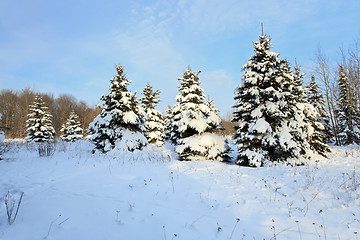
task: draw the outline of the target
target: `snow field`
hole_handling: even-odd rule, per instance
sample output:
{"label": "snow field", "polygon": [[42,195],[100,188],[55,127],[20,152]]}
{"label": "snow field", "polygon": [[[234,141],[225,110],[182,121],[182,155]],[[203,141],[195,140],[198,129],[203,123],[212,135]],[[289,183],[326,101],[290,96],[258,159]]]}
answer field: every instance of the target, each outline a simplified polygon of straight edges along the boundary
{"label": "snow field", "polygon": [[58,143],[53,156],[40,158],[35,150],[21,143],[11,143],[10,150],[2,155],[4,160],[0,161],[0,196],[5,196],[9,191],[15,199],[24,194],[17,218],[12,225],[8,225],[5,206],[2,200],[0,207],[0,239],[161,239],[347,239],[356,239],[356,234],[360,229],[360,200],[359,147],[334,148],[329,159],[318,157],[318,161],[299,167],[278,166],[258,168],[250,168],[213,161],[200,161],[182,162],[174,160],[176,156],[170,146],[160,148],[149,146],[145,151],[130,153],[119,152],[111,154],[90,154],[93,146],[85,140],[74,143]]}

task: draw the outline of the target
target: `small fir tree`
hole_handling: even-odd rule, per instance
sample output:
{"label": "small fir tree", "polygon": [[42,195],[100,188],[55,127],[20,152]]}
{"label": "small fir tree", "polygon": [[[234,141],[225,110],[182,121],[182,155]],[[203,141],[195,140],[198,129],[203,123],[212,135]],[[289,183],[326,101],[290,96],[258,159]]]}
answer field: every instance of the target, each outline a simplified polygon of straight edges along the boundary
{"label": "small fir tree", "polygon": [[146,116],[145,121],[146,133],[147,139],[150,144],[154,144],[160,146],[164,144],[164,140],[165,122],[161,113],[155,108],[157,104],[160,100],[159,101],[160,90],[154,91],[151,85],[147,83],[147,86],[143,89],[142,94],[145,96],[141,98],[141,102]]}
{"label": "small fir tree", "polygon": [[[296,143],[297,147],[296,152],[292,152],[288,159],[295,158],[294,164],[301,164],[304,159],[311,150],[311,146],[309,140],[314,131],[313,124],[316,118],[317,112],[311,104],[305,102],[305,93],[303,87],[303,82],[304,74],[301,73],[300,66],[296,66],[294,72],[291,71],[291,66],[287,60],[281,60],[280,70],[283,81],[281,89],[282,91],[283,97],[282,101],[286,103],[281,109],[288,115],[285,124],[289,129],[292,139]],[[295,153],[295,157],[290,156]],[[287,143],[283,144],[286,148]]]}
{"label": "small fir tree", "polygon": [[52,115],[48,111],[48,109],[40,96],[36,96],[33,104],[29,106],[30,113],[27,115],[28,119],[26,122],[27,137],[25,137],[25,140],[30,143],[34,142],[43,143],[49,143],[54,141],[55,131],[52,125],[52,119],[51,121]]}
{"label": "small fir tree", "polygon": [[204,159],[226,161],[230,160],[228,154],[230,149],[224,137],[218,136],[213,132],[220,127],[221,121],[217,110],[214,105],[205,101],[204,91],[200,86],[200,81],[198,75],[201,72],[196,73],[191,71],[190,67],[183,73],[183,77],[178,79],[180,82],[179,93],[176,97],[177,104],[173,107],[173,113],[174,119],[173,124],[178,130],[180,137],[176,150],[179,155],[179,160],[187,160]]}
{"label": "small fir tree", "polygon": [[342,144],[351,144],[353,143],[360,144],[360,116],[359,111],[357,107],[356,98],[354,92],[351,88],[344,70],[342,66],[341,68],[340,66],[339,75],[337,82],[339,90],[339,96],[336,108],[336,112],[337,120],[339,127],[338,131]]}
{"label": "small fir tree", "polygon": [[102,96],[99,105],[102,111],[89,126],[89,133],[92,134],[91,141],[95,144],[95,148],[93,152],[100,152],[105,153],[114,150],[129,151],[140,150],[148,144],[144,133],[145,129],[144,122],[144,116],[136,98],[136,92],[134,93],[130,92],[127,87],[130,83],[123,71],[123,67],[117,64],[116,69],[117,73],[111,80],[111,85],[108,93]]}
{"label": "small fir tree", "polygon": [[63,134],[59,137],[63,140],[69,142],[74,142],[82,138],[83,136],[83,130],[79,121],[78,120],[78,115],[73,111],[72,111],[69,116],[69,117],[66,122],[66,123],[63,124],[61,129],[60,130],[62,133]]}
{"label": "small fir tree", "polygon": [[179,140],[181,139],[181,132],[179,128],[179,123],[181,119],[182,113],[181,115],[182,108],[181,104],[177,102],[171,109],[170,105],[167,111],[166,129],[167,135],[166,139],[167,139],[175,146],[179,144]]}
{"label": "small fir tree", "polygon": [[[302,126],[302,130],[299,134],[307,134],[306,141],[297,141],[301,143],[303,147],[303,151],[306,151],[306,148],[310,147],[310,149],[315,151],[324,156],[326,156],[326,153],[331,151],[329,147],[324,140],[325,136],[323,133],[324,129],[325,129],[321,122],[318,121],[320,115],[316,108],[307,99],[306,92],[303,87],[303,79],[305,74],[302,74],[300,70],[300,66],[296,66],[295,69],[293,81],[294,84],[292,93],[296,97],[297,121],[301,117],[303,122]],[[296,130],[300,127],[297,125]],[[299,137],[296,138],[299,139]]]}
{"label": "small fir tree", "polygon": [[177,136],[176,133],[178,133],[177,128],[176,129],[174,128],[178,126],[175,124],[174,123],[174,118],[173,109],[171,105],[168,105],[168,109],[166,110],[165,119],[165,130],[164,137],[165,141],[169,141],[171,144],[176,145],[178,140],[179,138],[180,140],[180,135]]}
{"label": "small fir tree", "polygon": [[237,164],[248,166],[262,166],[270,162],[285,162],[291,165],[303,164],[306,154],[309,150],[309,145],[306,139],[309,125],[304,122],[304,110],[306,106],[300,103],[301,96],[297,96],[295,92],[301,93],[301,88],[299,88],[296,77],[291,71],[288,62],[279,59],[279,54],[270,51],[271,47],[270,39],[265,36],[259,36],[259,42],[254,42],[255,53],[243,67],[245,73],[243,76],[243,83],[241,83],[235,93],[234,117],[233,121],[238,123],[234,139],[238,149]]}
{"label": "small fir tree", "polygon": [[314,130],[313,134],[310,135],[309,142],[312,148],[320,154],[326,157],[326,153],[331,151],[328,145],[326,145],[330,140],[331,134],[331,130],[329,122],[330,122],[329,117],[325,109],[325,100],[321,92],[320,87],[316,82],[313,75],[309,84],[305,86],[306,100],[311,105],[315,108],[317,114],[312,120],[312,126]]}
{"label": "small fir tree", "polygon": [[306,101],[314,106],[319,115],[317,119],[324,127],[324,128],[325,129],[320,131],[323,136],[324,142],[329,142],[333,135],[331,131],[330,119],[328,114],[325,109],[326,105],[326,103],[321,91],[320,86],[316,81],[315,77],[311,75],[311,80],[308,85],[305,86],[306,100]]}

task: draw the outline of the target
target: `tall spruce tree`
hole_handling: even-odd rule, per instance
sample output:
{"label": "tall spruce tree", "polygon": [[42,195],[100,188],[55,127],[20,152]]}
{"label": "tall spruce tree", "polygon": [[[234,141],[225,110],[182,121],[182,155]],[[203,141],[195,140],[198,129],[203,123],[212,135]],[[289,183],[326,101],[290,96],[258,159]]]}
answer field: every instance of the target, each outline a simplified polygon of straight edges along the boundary
{"label": "tall spruce tree", "polygon": [[356,97],[353,89],[351,89],[348,79],[342,66],[340,66],[339,72],[339,76],[337,82],[339,90],[339,96],[336,108],[337,121],[339,125],[339,129],[338,130],[341,141],[344,145],[355,143],[360,144],[360,115],[359,110],[356,103]]}
{"label": "tall spruce tree", "polygon": [[89,133],[92,134],[91,141],[95,144],[95,148],[93,152],[100,152],[105,153],[111,150],[131,151],[140,150],[148,144],[144,133],[145,129],[144,122],[144,116],[136,98],[136,92],[134,93],[130,92],[126,87],[131,83],[125,76],[122,65],[117,65],[116,68],[117,74],[110,80],[111,84],[109,92],[101,97],[99,105],[102,111],[89,126]]}
{"label": "tall spruce tree", "polygon": [[237,164],[248,166],[262,166],[270,162],[285,162],[291,165],[303,164],[306,154],[309,150],[309,145],[306,139],[309,125],[304,122],[304,105],[299,102],[302,96],[298,96],[294,93],[302,91],[298,86],[296,76],[291,72],[291,68],[287,61],[279,60],[279,54],[270,51],[271,47],[270,39],[262,35],[257,42],[253,42],[254,50],[255,53],[243,67],[246,73],[242,76],[243,81],[236,90],[235,95],[234,116],[233,121],[238,123],[234,137],[235,142],[238,148]]}
{"label": "tall spruce tree", "polygon": [[72,111],[69,116],[69,117],[65,123],[63,124],[61,129],[60,130],[62,133],[63,134],[59,137],[63,140],[69,142],[74,142],[82,138],[83,136],[83,129],[81,128],[81,124],[78,120],[78,115],[73,111]]}
{"label": "tall spruce tree", "polygon": [[146,116],[145,119],[146,133],[147,139],[150,144],[154,144],[160,146],[164,144],[165,121],[160,111],[155,108],[157,104],[160,100],[159,99],[160,91],[158,90],[154,91],[151,85],[147,83],[147,86],[143,89],[142,94],[145,96],[140,99]]}
{"label": "tall spruce tree", "polygon": [[29,105],[29,114],[27,115],[28,119],[26,122],[26,127],[27,135],[25,138],[26,141],[30,143],[32,142],[47,143],[53,142],[54,140],[55,131],[52,125],[52,115],[48,112],[48,108],[45,104],[40,96],[36,96],[32,105]]}
{"label": "tall spruce tree", "polygon": [[206,100],[203,89],[199,86],[201,82],[200,81],[198,75],[201,72],[195,73],[189,68],[183,73],[183,77],[178,79],[180,82],[179,93],[176,97],[177,104],[173,107],[173,115],[174,117],[173,126],[176,126],[180,136],[176,150],[179,155],[179,160],[189,160],[204,159],[224,161],[228,161],[229,159],[228,153],[229,149],[228,145],[224,137],[218,136],[213,132],[220,127],[221,121],[217,110],[213,104],[209,104]]}

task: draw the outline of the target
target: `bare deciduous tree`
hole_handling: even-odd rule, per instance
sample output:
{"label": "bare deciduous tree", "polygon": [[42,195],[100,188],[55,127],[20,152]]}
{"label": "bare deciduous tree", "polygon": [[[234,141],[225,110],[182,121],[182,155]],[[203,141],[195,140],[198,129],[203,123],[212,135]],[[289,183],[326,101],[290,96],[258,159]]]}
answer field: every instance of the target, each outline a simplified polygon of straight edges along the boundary
{"label": "bare deciduous tree", "polygon": [[88,128],[89,123],[93,120],[95,116],[99,114],[100,109],[94,107],[90,107],[83,101],[78,102],[74,96],[65,94],[61,95],[56,99],[52,94],[46,93],[39,93],[34,91],[29,88],[25,88],[19,91],[8,90],[6,89],[0,91],[0,112],[3,116],[0,122],[0,127],[6,127],[5,134],[7,138],[24,138],[26,135],[25,123],[27,119],[27,115],[29,112],[29,105],[31,105],[34,100],[35,95],[41,96],[46,103],[49,111],[53,116],[53,125],[58,135],[60,134],[60,129],[62,125],[66,120],[71,111],[73,111],[78,115],[81,126],[84,130]]}
{"label": "bare deciduous tree", "polygon": [[332,131],[334,135],[335,141],[337,145],[340,145],[340,143],[337,130],[338,129],[336,119],[337,119],[335,115],[335,100],[334,102],[335,96],[335,91],[333,78],[331,74],[332,73],[330,69],[329,62],[326,56],[322,53],[320,49],[319,48],[315,54],[316,59],[315,62],[315,74],[318,80],[319,78],[322,82],[324,87],[324,92],[327,108],[328,113],[329,115],[332,128]]}

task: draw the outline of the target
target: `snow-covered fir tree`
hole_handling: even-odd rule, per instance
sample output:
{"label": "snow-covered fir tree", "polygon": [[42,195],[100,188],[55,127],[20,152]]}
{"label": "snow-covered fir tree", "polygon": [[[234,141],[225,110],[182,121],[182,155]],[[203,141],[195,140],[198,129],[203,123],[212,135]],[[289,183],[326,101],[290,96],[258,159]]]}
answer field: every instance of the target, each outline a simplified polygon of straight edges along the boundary
{"label": "snow-covered fir tree", "polygon": [[[302,125],[302,133],[307,135],[307,141],[309,145],[311,149],[324,156],[326,156],[326,153],[330,152],[329,146],[325,143],[325,139],[326,135],[324,134],[325,128],[320,121],[320,115],[315,107],[308,99],[307,94],[307,90],[305,91],[303,87],[303,79],[305,74],[302,74],[300,70],[300,66],[296,66],[295,71],[293,75],[294,82],[293,93],[296,97],[297,107],[297,120],[301,120],[298,118],[301,117],[304,122]],[[307,143],[303,142],[305,145],[307,148]]]}
{"label": "snow-covered fir tree", "polygon": [[117,73],[111,80],[111,85],[108,93],[102,96],[99,105],[102,111],[89,126],[89,133],[92,134],[91,141],[95,144],[95,148],[93,152],[100,152],[105,153],[114,150],[128,151],[141,150],[148,143],[144,133],[145,129],[143,113],[136,97],[136,92],[134,93],[130,92],[127,88],[130,82],[125,76],[122,65],[117,65],[116,68]]}
{"label": "snow-covered fir tree", "polygon": [[310,147],[307,141],[310,126],[305,121],[305,111],[308,106],[298,101],[303,97],[294,94],[302,91],[298,84],[299,79],[295,79],[296,76],[291,72],[291,68],[287,61],[283,61],[279,59],[279,54],[271,51],[271,41],[265,36],[260,36],[259,41],[253,43],[255,53],[243,67],[246,73],[242,76],[243,81],[239,86],[235,92],[234,116],[233,121],[238,123],[234,139],[238,149],[237,164],[248,166],[262,166],[270,162],[285,162],[291,165],[296,165],[301,164],[305,161],[305,157]]}
{"label": "snow-covered fir tree", "polygon": [[170,141],[175,146],[179,144],[179,140],[181,139],[181,132],[179,128],[179,123],[181,119],[182,115],[181,110],[182,112],[182,107],[180,103],[176,103],[173,107],[169,106],[167,110],[166,119],[166,134],[165,139]]}
{"label": "snow-covered fir tree", "polygon": [[52,115],[48,111],[48,107],[45,106],[45,104],[40,96],[36,96],[33,104],[29,106],[29,114],[27,115],[28,119],[26,122],[26,127],[27,135],[24,139],[28,142],[33,142],[48,143],[54,140],[55,131],[52,125],[52,119],[51,121]]}
{"label": "snow-covered fir tree", "polygon": [[355,143],[360,144],[360,115],[359,110],[357,106],[356,99],[353,89],[351,89],[348,79],[343,68],[340,66],[339,75],[337,82],[339,90],[339,96],[336,108],[336,112],[337,120],[339,127],[338,131],[342,144],[346,144],[344,145]]}
{"label": "snow-covered fir tree", "polygon": [[[300,66],[296,65],[294,68],[293,77],[293,88],[292,92],[295,96],[298,99],[295,99],[299,102],[303,102],[305,98],[305,91],[303,87],[303,79],[305,75],[306,74],[301,73],[301,69]],[[290,65],[287,60],[284,61],[286,62],[285,64],[286,68],[289,68],[290,66]],[[286,72],[290,74],[291,74],[290,68]]]}
{"label": "snow-covered fir tree", "polygon": [[316,81],[315,77],[311,75],[311,79],[309,83],[305,86],[306,100],[309,103],[313,105],[318,113],[319,113],[318,120],[324,127],[324,130],[321,131],[323,135],[323,138],[325,142],[329,142],[331,137],[332,137],[331,126],[329,116],[325,109],[326,105],[326,103],[323,95],[321,91],[320,86]]}
{"label": "snow-covered fir tree", "polygon": [[198,75],[200,72],[196,73],[191,71],[190,67],[183,73],[183,77],[178,79],[180,81],[179,92],[176,98],[177,103],[173,109],[173,126],[175,126],[180,136],[176,150],[179,155],[179,160],[189,160],[204,159],[224,161],[230,160],[228,154],[230,149],[224,137],[216,135],[214,131],[220,127],[221,121],[217,110],[214,105],[207,102],[204,94],[204,90],[200,87],[200,81]]}
{"label": "snow-covered fir tree", "polygon": [[79,121],[78,120],[78,115],[73,111],[72,111],[69,116],[69,117],[65,123],[63,124],[61,129],[60,130],[62,133],[63,134],[59,137],[63,140],[69,142],[74,142],[82,138],[83,136],[83,130]]}
{"label": "snow-covered fir tree", "polygon": [[176,133],[178,133],[177,129],[173,129],[178,126],[172,123],[174,123],[174,118],[173,109],[171,105],[168,105],[168,109],[166,110],[165,119],[165,125],[164,140],[167,141],[171,142],[174,145],[176,145],[179,138],[180,140],[180,134],[176,135]]}
{"label": "snow-covered fir tree", "polygon": [[[305,93],[303,87],[303,82],[304,74],[302,74],[300,70],[300,66],[296,66],[294,72],[291,71],[291,66],[287,60],[281,60],[280,71],[284,80],[282,84],[283,84],[281,89],[283,94],[283,101],[287,103],[282,107],[283,112],[289,113],[289,122],[285,124],[289,128],[292,139],[297,145],[298,149],[298,153],[302,153],[302,156],[297,155],[299,156],[294,159],[302,159],[299,162],[300,164],[304,155],[308,152],[310,153],[311,145],[309,140],[311,139],[311,135],[313,135],[314,131],[313,125],[315,124],[317,113],[314,107],[310,104],[305,101]],[[296,160],[293,163],[298,164]]]}
{"label": "snow-covered fir tree", "polygon": [[140,99],[146,116],[145,119],[146,134],[148,142],[155,145],[160,146],[164,144],[165,121],[160,111],[159,112],[156,108],[157,103],[161,100],[159,100],[160,91],[158,90],[154,91],[151,85],[147,83],[147,86],[143,89],[142,94],[145,96]]}

